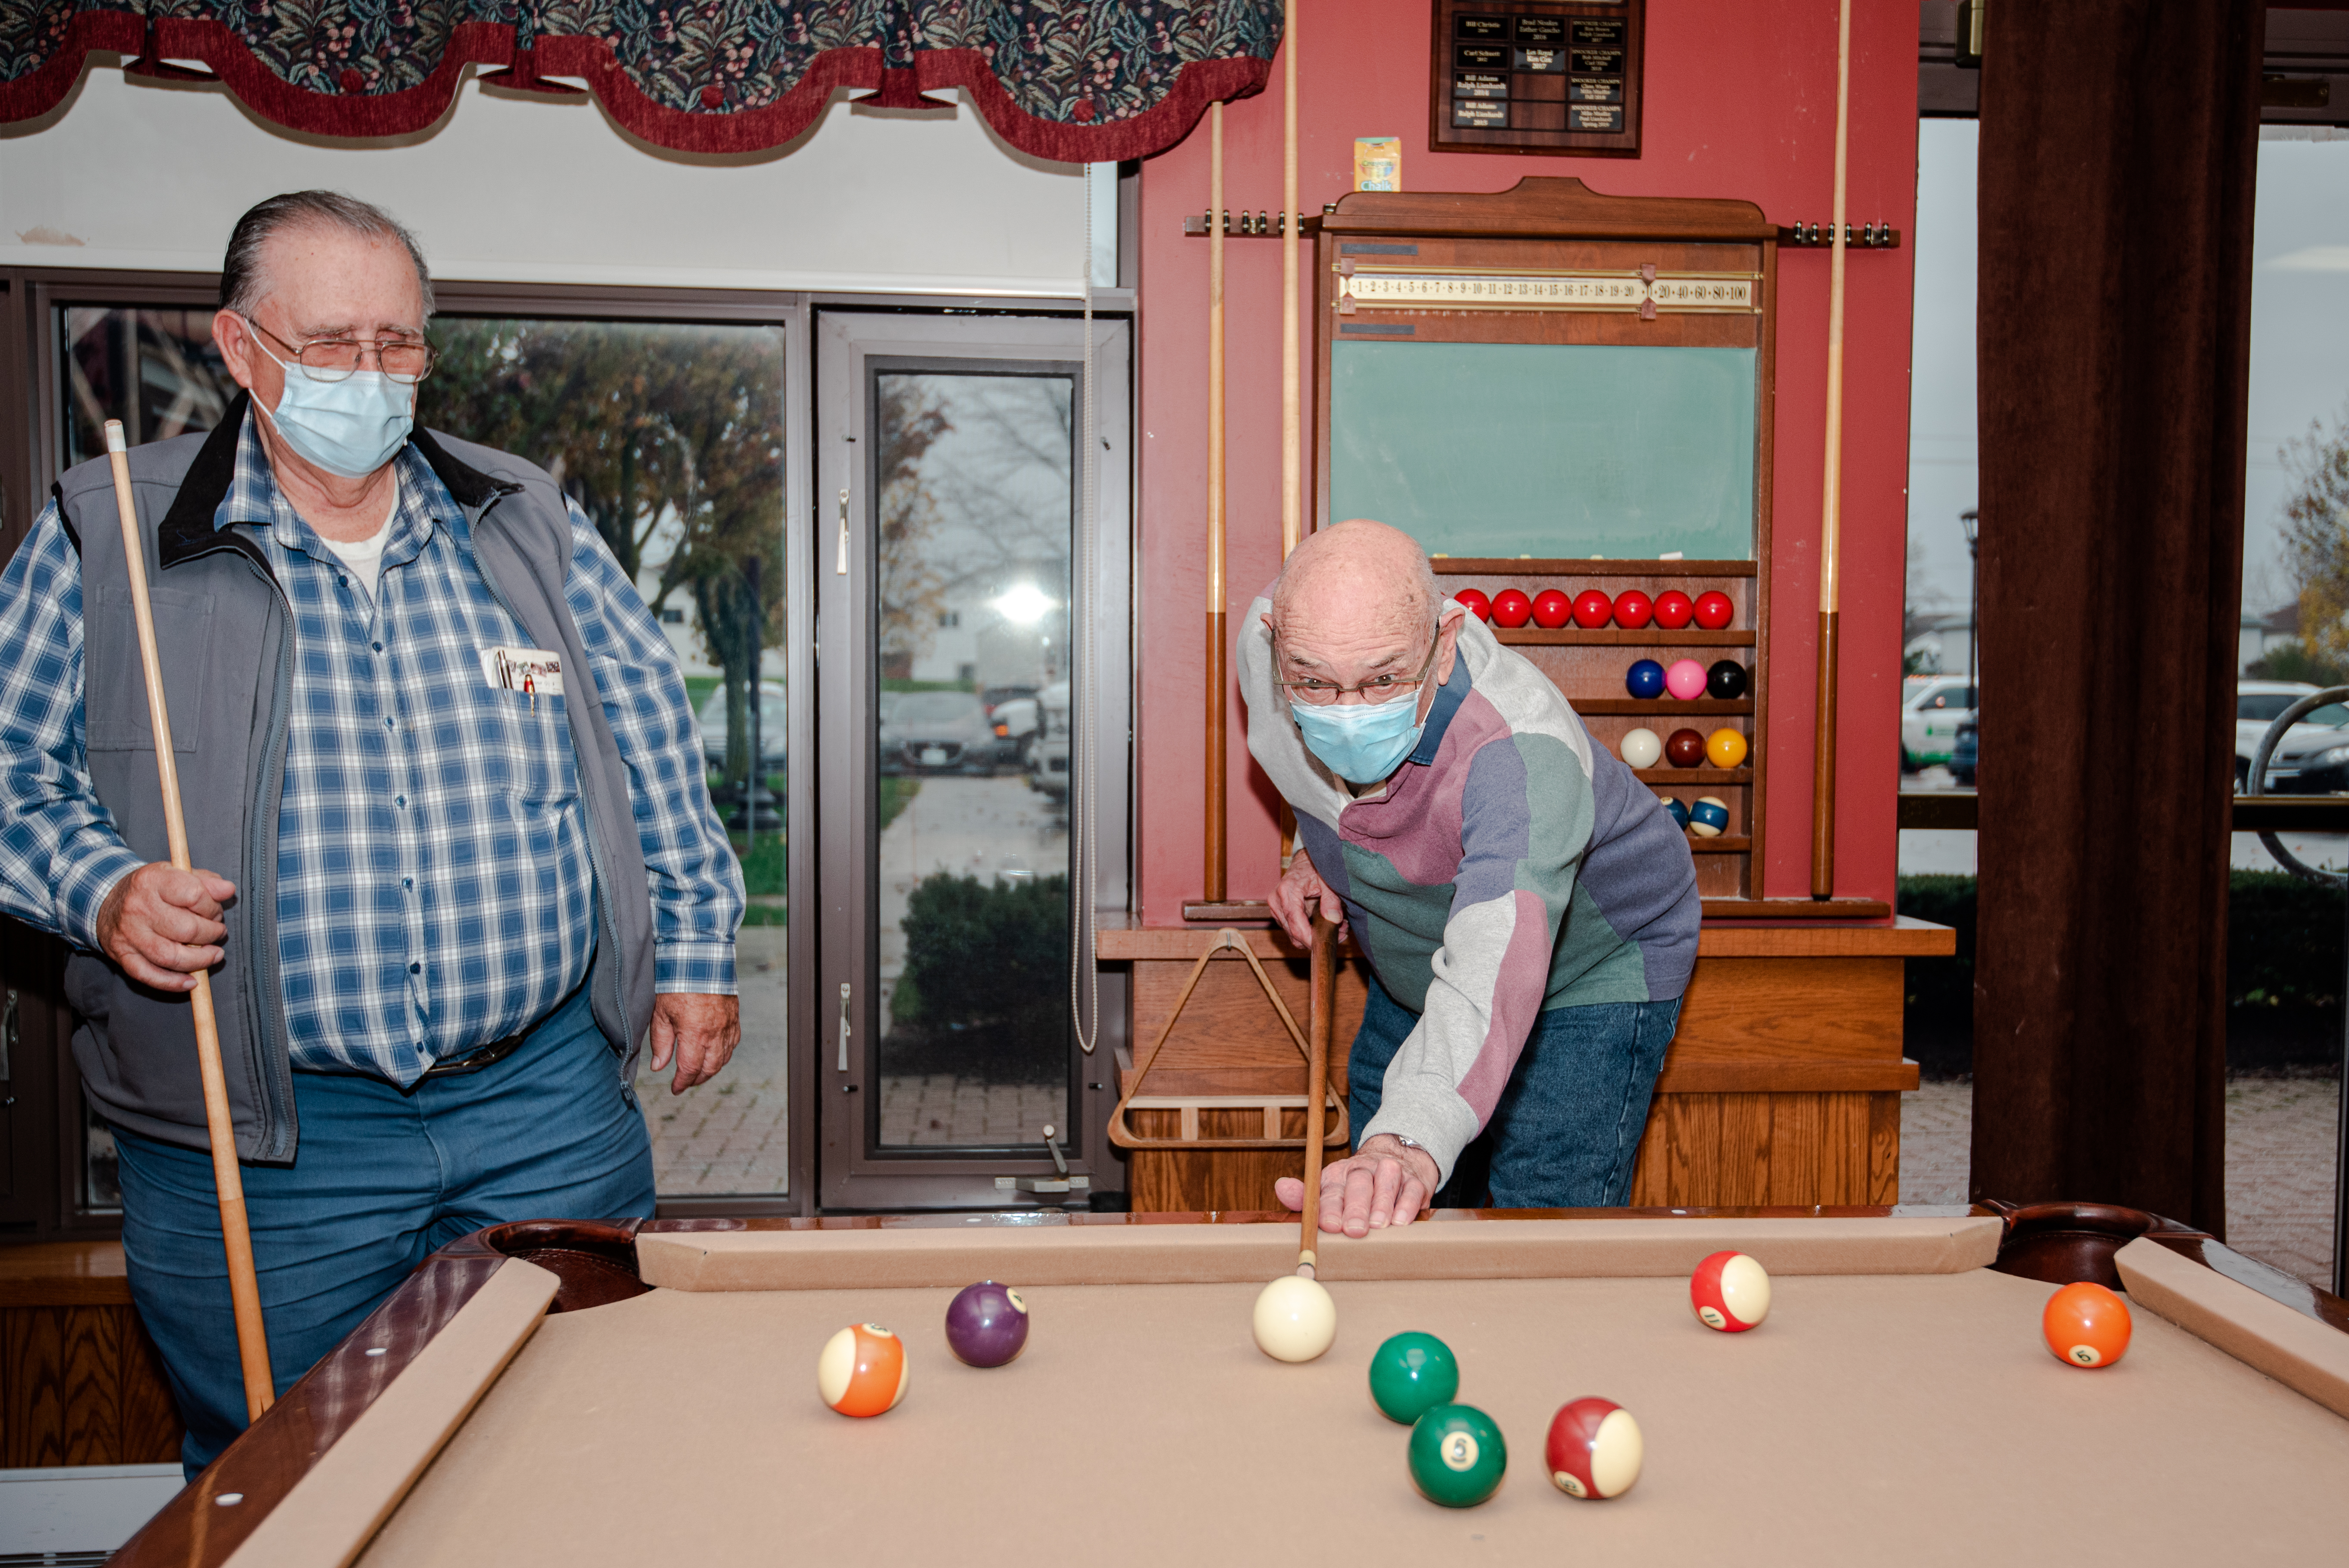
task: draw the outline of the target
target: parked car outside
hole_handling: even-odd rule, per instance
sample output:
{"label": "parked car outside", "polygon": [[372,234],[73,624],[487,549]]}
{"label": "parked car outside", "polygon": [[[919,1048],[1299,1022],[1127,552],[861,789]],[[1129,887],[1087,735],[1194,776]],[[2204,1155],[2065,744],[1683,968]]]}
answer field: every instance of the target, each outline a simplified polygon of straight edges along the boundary
{"label": "parked car outside", "polygon": [[1977,716],[1970,716],[1958,725],[1949,764],[1951,775],[1956,783],[1970,789],[1978,787],[1979,726]]}
{"label": "parked car outside", "polygon": [[998,763],[1026,770],[1029,750],[1035,740],[1040,725],[1040,708],[1034,693],[1014,687],[1015,694],[989,703],[988,720],[995,739]]}
{"label": "parked car outside", "polygon": [[[788,755],[789,711],[785,684],[778,679],[761,682],[758,741],[768,771],[780,769]],[[722,683],[707,696],[697,717],[707,762],[713,769],[725,765],[729,737],[727,695]]]}
{"label": "parked car outside", "polygon": [[[2284,734],[2271,755],[2264,788],[2268,792],[2316,794],[2349,791],[2349,707],[2330,703],[2305,715]],[[2322,689],[2307,683],[2260,681],[2238,682],[2234,776],[2236,793],[2243,792],[2252,758],[2269,726],[2294,703]]]}
{"label": "parked car outside", "polygon": [[985,706],[976,694],[966,691],[928,691],[898,694],[886,719],[887,743],[881,749],[880,762],[884,773],[994,772],[997,745]]}
{"label": "parked car outside", "polygon": [[1916,771],[1934,764],[1951,761],[1959,726],[1975,715],[1976,692],[1962,676],[1923,679],[1904,695],[1900,725],[1901,766],[1904,771]]}
{"label": "parked car outside", "polygon": [[1040,725],[1030,748],[1027,777],[1030,787],[1058,806],[1065,807],[1070,798],[1070,684],[1064,681],[1047,686],[1035,697]]}

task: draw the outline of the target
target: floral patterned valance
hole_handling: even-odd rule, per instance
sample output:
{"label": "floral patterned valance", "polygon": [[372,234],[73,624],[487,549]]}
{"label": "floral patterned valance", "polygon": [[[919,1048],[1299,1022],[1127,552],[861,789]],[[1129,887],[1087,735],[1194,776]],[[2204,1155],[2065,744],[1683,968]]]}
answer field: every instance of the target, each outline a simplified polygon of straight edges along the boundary
{"label": "floral patterned valance", "polygon": [[294,130],[346,138],[389,137],[426,129],[447,111],[467,64],[501,67],[481,77],[488,87],[565,98],[579,89],[549,77],[583,77],[616,119],[636,135],[662,147],[697,152],[754,151],[785,143],[816,120],[835,87],[874,90],[856,101],[887,108],[946,107],[926,93],[960,87],[1005,140],[1038,157],[1079,163],[1143,158],[1180,141],[1209,102],[1259,91],[1282,33],[1284,0],[0,0],[0,121],[36,118],[65,100],[90,52],[119,52],[134,80],[218,80],[257,114]]}

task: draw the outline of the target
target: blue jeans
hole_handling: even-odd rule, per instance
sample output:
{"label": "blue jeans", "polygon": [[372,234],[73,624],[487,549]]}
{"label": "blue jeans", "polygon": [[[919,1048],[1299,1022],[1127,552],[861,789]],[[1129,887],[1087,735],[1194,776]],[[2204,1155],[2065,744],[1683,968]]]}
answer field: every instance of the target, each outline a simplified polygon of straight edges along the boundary
{"label": "blue jeans", "polygon": [[[515,1054],[476,1073],[424,1078],[409,1092],[366,1074],[295,1072],[298,1152],[291,1166],[243,1164],[243,1185],[275,1388],[281,1394],[354,1328],[433,1250],[480,1226],[520,1219],[649,1217],[655,1196],[649,1142],[641,1112],[593,1017],[585,986],[532,1029]],[[181,1459],[191,1480],[245,1427],[244,1400],[210,1155],[117,1130],[127,1264],[135,1305],[157,1345],[187,1428]]]}
{"label": "blue jeans", "polygon": [[[1570,1006],[1540,1013],[1486,1128],[1464,1150],[1433,1203],[1438,1207],[1546,1208],[1619,1206],[1627,1202],[1653,1088],[1679,1020],[1681,999]],[[1381,1105],[1385,1070],[1420,1017],[1395,1002],[1371,975],[1364,1018],[1351,1047],[1349,1075],[1350,1125],[1364,1128]]]}

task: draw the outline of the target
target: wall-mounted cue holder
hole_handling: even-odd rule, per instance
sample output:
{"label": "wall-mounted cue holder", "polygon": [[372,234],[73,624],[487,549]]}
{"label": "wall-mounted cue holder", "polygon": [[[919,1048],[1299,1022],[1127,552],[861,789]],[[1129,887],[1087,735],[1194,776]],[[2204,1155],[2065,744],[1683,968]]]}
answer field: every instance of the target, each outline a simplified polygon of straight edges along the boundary
{"label": "wall-mounted cue holder", "polygon": [[[1227,210],[1222,213],[1222,232],[1227,238],[1284,238],[1288,232],[1280,211],[1233,212]],[[1216,214],[1211,212],[1184,217],[1184,232],[1186,236],[1204,237],[1214,232]],[[1299,213],[1297,232],[1308,237],[1319,232],[1319,218]]]}
{"label": "wall-mounted cue holder", "polygon": [[[1868,223],[1855,227],[1847,223],[1844,226],[1846,249],[1890,249],[1900,247],[1901,232],[1888,223]],[[1798,223],[1778,227],[1778,242],[1781,248],[1831,248],[1834,242],[1833,224]]]}

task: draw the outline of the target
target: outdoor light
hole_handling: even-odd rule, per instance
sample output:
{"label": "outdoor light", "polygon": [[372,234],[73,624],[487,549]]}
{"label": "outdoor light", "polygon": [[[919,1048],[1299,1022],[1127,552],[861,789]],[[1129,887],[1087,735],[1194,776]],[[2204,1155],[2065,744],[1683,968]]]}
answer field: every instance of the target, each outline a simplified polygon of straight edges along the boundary
{"label": "outdoor light", "polygon": [[1028,625],[1037,624],[1056,603],[1031,583],[1020,583],[994,600],[991,606],[1008,620],[1019,624]]}

